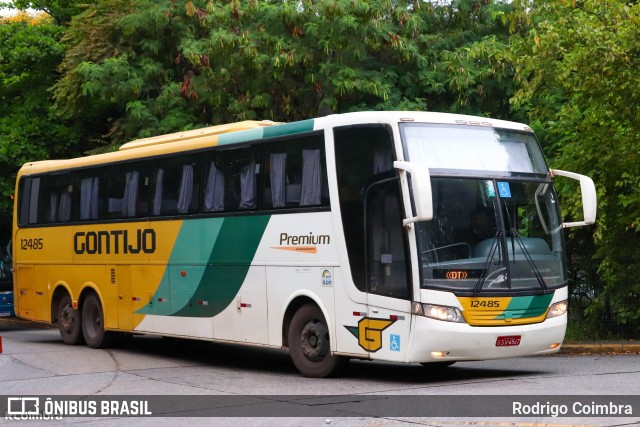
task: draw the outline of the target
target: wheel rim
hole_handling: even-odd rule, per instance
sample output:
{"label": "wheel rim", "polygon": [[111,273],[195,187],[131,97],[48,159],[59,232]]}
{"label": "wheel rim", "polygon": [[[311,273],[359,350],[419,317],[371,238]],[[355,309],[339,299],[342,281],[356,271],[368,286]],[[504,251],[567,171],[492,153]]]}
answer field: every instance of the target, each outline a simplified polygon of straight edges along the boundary
{"label": "wheel rim", "polygon": [[76,325],[77,317],[75,312],[69,303],[63,307],[61,314],[61,321],[62,329],[67,333],[72,333]]}
{"label": "wheel rim", "polygon": [[308,359],[312,361],[318,361],[323,359],[328,353],[328,329],[323,323],[316,320],[314,320],[307,323],[301,332],[300,339],[302,354]]}

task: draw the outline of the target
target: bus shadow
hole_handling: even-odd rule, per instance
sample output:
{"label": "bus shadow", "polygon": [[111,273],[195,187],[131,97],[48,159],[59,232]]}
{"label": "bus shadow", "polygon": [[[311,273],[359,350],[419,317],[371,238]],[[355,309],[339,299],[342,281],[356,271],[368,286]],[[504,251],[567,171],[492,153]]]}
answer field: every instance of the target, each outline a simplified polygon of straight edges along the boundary
{"label": "bus shadow", "polygon": [[293,365],[287,351],[269,348],[262,348],[230,343],[217,343],[186,339],[149,336],[136,336],[125,344],[115,347],[122,351],[176,358],[192,363],[205,365],[213,367],[240,369],[251,371],[259,371],[275,373],[289,373],[294,374],[298,372]]}
{"label": "bus shadow", "polygon": [[[111,350],[145,356],[169,357],[189,363],[224,369],[234,369],[250,372],[300,377],[291,360],[288,351],[279,349],[256,347],[231,343],[221,343],[175,338],[165,338],[149,335],[136,335],[130,339],[114,345]],[[534,369],[497,368],[493,366],[481,366],[481,362],[459,362],[450,367],[424,366],[417,364],[407,364],[388,362],[357,360],[353,359],[348,365],[340,377],[364,381],[371,380],[400,384],[423,384],[454,381],[521,378],[539,375],[545,373]],[[44,334],[22,335],[22,341],[48,343],[57,342],[64,347],[58,332],[54,326],[18,320],[0,322],[0,332],[50,329]]]}
{"label": "bus shadow", "polygon": [[[238,344],[216,343],[183,339],[137,336],[120,349],[123,351],[172,357],[186,361],[213,367],[237,369],[249,372],[300,376],[292,362],[288,352],[284,350],[252,347]],[[341,376],[343,378],[380,381],[393,383],[420,384],[448,381],[458,381],[484,379],[504,379],[528,377],[543,374],[540,370],[500,369],[493,367],[479,367],[473,362],[461,362],[449,367],[424,367],[419,364],[407,364],[387,362],[351,360]]]}
{"label": "bus shadow", "polygon": [[408,384],[416,384],[435,383],[445,381],[458,381],[519,378],[539,375],[543,373],[537,370],[499,369],[491,367],[479,367],[472,362],[459,362],[449,367],[425,367],[419,364],[409,364],[366,361],[351,361],[346,376],[352,379],[373,379],[377,381]]}

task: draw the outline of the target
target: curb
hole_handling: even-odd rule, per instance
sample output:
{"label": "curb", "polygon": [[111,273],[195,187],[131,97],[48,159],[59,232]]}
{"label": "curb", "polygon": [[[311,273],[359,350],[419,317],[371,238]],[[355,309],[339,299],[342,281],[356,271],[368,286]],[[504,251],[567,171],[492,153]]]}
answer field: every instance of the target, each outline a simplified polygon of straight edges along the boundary
{"label": "curb", "polygon": [[560,354],[606,354],[610,355],[617,354],[640,354],[640,342],[632,341],[634,342],[613,342],[591,343],[573,343],[563,344],[559,353]]}

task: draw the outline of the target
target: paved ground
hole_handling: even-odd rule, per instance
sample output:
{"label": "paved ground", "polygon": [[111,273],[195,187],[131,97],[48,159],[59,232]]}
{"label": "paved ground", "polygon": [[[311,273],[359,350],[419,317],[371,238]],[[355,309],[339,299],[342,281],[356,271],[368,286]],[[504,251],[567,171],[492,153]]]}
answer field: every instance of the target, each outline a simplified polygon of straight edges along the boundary
{"label": "paved ground", "polygon": [[[610,341],[594,342],[572,343],[565,342],[561,349],[560,354],[640,354],[640,341],[633,341]],[[39,328],[55,328],[55,326],[25,321],[15,317],[10,318],[0,318],[0,324],[8,325],[12,324],[24,327]],[[1,334],[0,336],[0,351],[1,349]]]}

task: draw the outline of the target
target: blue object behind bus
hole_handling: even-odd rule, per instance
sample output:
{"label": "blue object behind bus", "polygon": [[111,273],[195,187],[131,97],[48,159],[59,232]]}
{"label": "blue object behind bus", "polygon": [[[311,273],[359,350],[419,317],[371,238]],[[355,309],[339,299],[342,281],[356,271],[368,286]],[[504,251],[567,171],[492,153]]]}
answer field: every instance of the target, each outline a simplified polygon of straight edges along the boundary
{"label": "blue object behind bus", "polygon": [[15,316],[14,306],[13,289],[12,258],[11,260],[11,242],[5,248],[3,244],[0,248],[0,317],[6,317]]}

